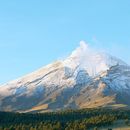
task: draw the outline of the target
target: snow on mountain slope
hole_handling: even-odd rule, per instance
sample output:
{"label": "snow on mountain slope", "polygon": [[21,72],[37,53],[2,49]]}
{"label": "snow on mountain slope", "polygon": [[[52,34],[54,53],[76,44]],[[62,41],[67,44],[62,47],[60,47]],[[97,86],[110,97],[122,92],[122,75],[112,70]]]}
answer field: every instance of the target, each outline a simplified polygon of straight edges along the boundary
{"label": "snow on mountain slope", "polygon": [[[130,104],[127,98],[130,97],[130,67],[125,63],[119,59],[107,54],[99,52],[96,52],[92,49],[83,41],[80,41],[80,47],[73,51],[71,55],[65,59],[60,61],[57,61],[42,68],[34,72],[23,77],[5,84],[0,87],[0,110],[9,111],[31,111],[35,108],[41,108],[37,111],[50,111],[68,108],[76,108],[95,107],[111,105],[116,104],[124,104],[130,107]],[[47,106],[47,108],[42,108],[42,106]]]}
{"label": "snow on mountain slope", "polygon": [[116,58],[104,53],[96,52],[89,47],[84,41],[81,41],[80,43],[80,47],[79,47],[74,51],[72,53],[64,62],[64,65],[70,67],[70,68],[74,68],[78,66],[80,68],[78,69],[83,69],[87,70],[87,71],[90,76],[94,76],[99,74],[100,73],[104,71],[109,70],[110,67],[113,66],[118,65],[116,64],[123,65],[127,65],[124,62]]}
{"label": "snow on mountain slope", "polygon": [[[0,88],[0,92],[2,92],[1,94],[5,95],[9,94],[8,95],[16,92],[20,93],[21,90],[21,93],[30,89],[30,91],[37,87],[39,85],[40,85],[44,84],[46,88],[51,86],[54,85],[59,85],[57,86],[61,87],[68,83],[69,84],[71,85],[73,83],[73,79],[69,78],[68,80],[65,80],[65,75],[66,77],[70,75],[69,73],[70,73],[68,69],[67,71],[67,67],[64,67],[62,63],[63,62],[58,61],[56,62],[54,62],[54,63],[40,69],[39,70],[32,73],[16,80],[10,82],[1,86]],[[25,88],[27,89],[23,89],[23,87]],[[58,76],[57,74],[58,72]]]}

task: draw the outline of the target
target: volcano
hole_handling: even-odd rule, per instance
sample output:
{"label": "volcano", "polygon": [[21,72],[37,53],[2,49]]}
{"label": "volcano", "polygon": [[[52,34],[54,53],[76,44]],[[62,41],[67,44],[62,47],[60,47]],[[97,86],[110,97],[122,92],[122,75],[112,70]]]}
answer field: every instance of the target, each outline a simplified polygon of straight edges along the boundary
{"label": "volcano", "polygon": [[84,41],[80,41],[80,46],[73,51],[70,56],[63,60],[56,61],[38,70],[20,78],[0,86],[0,111],[23,112],[45,112],[61,110],[68,109],[96,108],[100,107],[115,108],[126,108],[130,107],[130,66],[121,60],[115,57],[105,53],[95,51],[87,45]]}

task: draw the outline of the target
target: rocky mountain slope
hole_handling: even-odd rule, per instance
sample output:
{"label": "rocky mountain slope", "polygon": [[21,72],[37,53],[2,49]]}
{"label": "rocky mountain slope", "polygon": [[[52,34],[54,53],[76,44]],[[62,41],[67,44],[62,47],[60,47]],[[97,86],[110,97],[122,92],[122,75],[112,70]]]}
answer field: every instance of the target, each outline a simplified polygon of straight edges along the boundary
{"label": "rocky mountain slope", "polygon": [[72,108],[75,109],[85,108],[102,107],[112,107],[116,108],[121,107],[130,107],[130,67],[125,63],[119,59],[112,56],[111,55],[93,51],[87,44],[81,41],[79,47],[68,57],[65,60],[57,61],[42,68],[30,74],[16,80],[10,82],[1,86],[0,87],[0,111],[7,111],[30,112],[42,112],[59,110]]}

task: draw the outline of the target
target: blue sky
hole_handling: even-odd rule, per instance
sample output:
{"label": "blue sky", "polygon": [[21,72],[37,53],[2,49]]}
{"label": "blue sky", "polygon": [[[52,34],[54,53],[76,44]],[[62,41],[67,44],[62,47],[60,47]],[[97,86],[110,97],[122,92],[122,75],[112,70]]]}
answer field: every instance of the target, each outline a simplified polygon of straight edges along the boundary
{"label": "blue sky", "polygon": [[33,71],[40,67],[69,54],[72,50],[78,46],[80,40],[84,40],[92,46],[98,48],[103,49],[115,56],[119,57],[125,61],[130,65],[130,4],[130,0],[71,0],[63,0],[65,1],[57,0],[20,0],[22,1],[14,0],[5,0],[0,2],[0,84],[1,84]]}

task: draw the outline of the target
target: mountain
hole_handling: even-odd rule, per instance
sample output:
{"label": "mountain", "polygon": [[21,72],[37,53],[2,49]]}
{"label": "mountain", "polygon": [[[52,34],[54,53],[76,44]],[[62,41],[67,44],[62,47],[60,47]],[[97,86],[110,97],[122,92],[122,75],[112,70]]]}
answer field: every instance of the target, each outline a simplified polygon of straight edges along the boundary
{"label": "mountain", "polygon": [[82,40],[79,47],[68,57],[66,59],[57,61],[42,68],[34,72],[16,80],[10,82],[1,86],[0,87],[0,111],[31,112],[43,112],[60,110],[72,108],[73,109],[89,108],[102,107],[109,107],[116,108],[125,107],[130,107],[130,66],[123,62],[123,61],[108,54],[98,52],[92,49]]}

